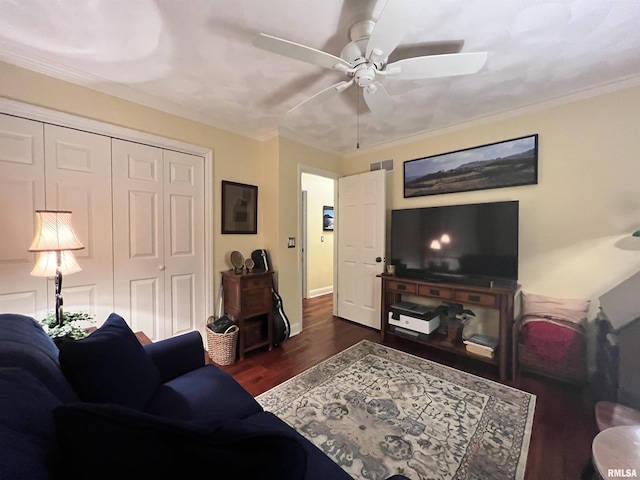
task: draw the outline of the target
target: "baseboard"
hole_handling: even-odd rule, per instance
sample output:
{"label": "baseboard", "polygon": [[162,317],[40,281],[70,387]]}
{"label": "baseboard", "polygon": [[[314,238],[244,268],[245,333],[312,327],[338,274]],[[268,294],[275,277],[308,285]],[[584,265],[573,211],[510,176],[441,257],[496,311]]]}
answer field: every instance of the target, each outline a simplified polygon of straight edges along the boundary
{"label": "baseboard", "polygon": [[331,293],[333,293],[333,285],[329,285],[331,286],[321,287],[323,288],[314,289],[309,291],[309,298],[312,298],[320,296]]}

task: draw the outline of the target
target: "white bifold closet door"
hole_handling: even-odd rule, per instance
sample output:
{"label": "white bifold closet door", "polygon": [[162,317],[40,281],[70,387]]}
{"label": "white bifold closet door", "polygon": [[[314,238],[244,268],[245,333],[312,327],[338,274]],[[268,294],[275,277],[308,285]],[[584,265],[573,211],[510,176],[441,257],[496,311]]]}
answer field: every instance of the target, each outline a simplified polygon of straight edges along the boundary
{"label": "white bifold closet door", "polygon": [[[71,210],[73,229],[85,248],[73,253],[83,271],[63,277],[64,310],[95,313],[97,323],[101,324],[113,310],[112,210],[111,205],[111,137],[68,128],[45,124],[45,171],[46,209]],[[50,310],[54,310],[54,280],[48,280],[48,301],[51,305]]]}
{"label": "white bifold closet door", "polygon": [[33,265],[34,255],[27,251],[33,239],[35,231],[35,222],[34,211],[45,206],[43,127],[43,123],[0,114],[0,224],[2,228],[0,235],[0,313],[19,313],[37,318],[45,313],[47,306],[47,288],[46,279],[29,275]]}
{"label": "white bifold closet door", "polygon": [[74,230],[86,249],[74,253],[83,271],[63,277],[64,310],[94,313],[100,322],[113,309],[113,292],[111,231],[111,164],[110,141],[108,137],[0,114],[0,225],[4,226],[0,243],[0,311],[26,314],[40,320],[50,310],[54,309],[54,280],[30,275],[35,255],[28,252],[35,230],[35,209],[71,210]]}
{"label": "white bifold closet door", "polygon": [[204,280],[204,158],[122,140],[112,139],[112,148],[114,255],[114,295],[115,311],[124,316],[134,330],[143,330],[153,341],[199,328],[205,321]]}

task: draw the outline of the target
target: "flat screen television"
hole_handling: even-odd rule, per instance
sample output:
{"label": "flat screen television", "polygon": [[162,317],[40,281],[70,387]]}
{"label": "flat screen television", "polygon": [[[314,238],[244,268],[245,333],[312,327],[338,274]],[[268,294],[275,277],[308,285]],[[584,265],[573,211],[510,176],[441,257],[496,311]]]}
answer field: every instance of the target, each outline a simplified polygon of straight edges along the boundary
{"label": "flat screen television", "polygon": [[499,202],[394,210],[391,217],[391,263],[395,265],[396,275],[402,277],[485,286],[491,286],[498,283],[511,285],[516,283],[518,278],[518,255],[519,205],[518,201]]}

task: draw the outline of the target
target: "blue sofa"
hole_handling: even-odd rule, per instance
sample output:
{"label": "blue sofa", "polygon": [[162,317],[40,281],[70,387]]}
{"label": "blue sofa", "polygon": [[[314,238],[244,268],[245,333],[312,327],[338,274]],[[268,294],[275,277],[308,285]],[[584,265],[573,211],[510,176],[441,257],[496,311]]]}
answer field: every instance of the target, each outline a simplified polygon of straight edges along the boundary
{"label": "blue sofa", "polygon": [[59,350],[33,318],[15,314],[0,314],[0,476],[3,480],[20,479],[129,479],[196,478],[206,472],[216,478],[307,479],[345,479],[352,478],[320,450],[275,416],[266,411],[229,375],[214,365],[206,365],[201,335],[196,331],[142,347],[122,317],[112,314],[102,326],[85,339],[63,343]]}

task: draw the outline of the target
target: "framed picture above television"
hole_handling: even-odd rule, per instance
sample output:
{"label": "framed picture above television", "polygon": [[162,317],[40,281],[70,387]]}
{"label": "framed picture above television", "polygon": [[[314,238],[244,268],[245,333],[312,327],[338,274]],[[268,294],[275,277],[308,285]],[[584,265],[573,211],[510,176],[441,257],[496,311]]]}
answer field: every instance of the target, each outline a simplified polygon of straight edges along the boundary
{"label": "framed picture above television", "polygon": [[323,206],[323,231],[334,231],[334,210],[333,206]]}
{"label": "framed picture above television", "polygon": [[517,138],[443,154],[420,158],[404,162],[404,198],[459,192],[536,184],[538,183],[538,134]]}

